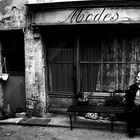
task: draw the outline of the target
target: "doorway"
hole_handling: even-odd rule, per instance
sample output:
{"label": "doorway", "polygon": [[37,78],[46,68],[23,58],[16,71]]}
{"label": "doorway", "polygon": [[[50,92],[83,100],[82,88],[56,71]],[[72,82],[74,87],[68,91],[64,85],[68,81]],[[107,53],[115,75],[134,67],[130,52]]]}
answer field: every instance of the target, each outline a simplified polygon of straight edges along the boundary
{"label": "doorway", "polygon": [[[3,87],[4,100],[4,104],[5,106],[9,104],[11,109],[11,110],[16,111],[16,110],[25,111],[25,103],[26,105],[25,98],[25,70],[24,51],[24,35],[22,31],[23,30],[14,30],[10,31],[4,31],[0,33],[1,46],[1,50],[2,58],[1,56],[2,61],[2,65],[5,59],[6,70],[9,75],[9,76],[7,81],[3,81],[1,80]],[[3,71],[4,73],[4,68]]]}

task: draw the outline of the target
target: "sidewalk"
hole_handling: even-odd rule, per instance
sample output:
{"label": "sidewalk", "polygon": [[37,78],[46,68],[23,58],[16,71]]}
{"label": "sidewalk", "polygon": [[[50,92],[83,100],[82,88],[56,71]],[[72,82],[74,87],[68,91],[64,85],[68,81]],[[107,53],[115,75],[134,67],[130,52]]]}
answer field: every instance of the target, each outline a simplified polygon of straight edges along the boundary
{"label": "sidewalk", "polygon": [[[11,118],[3,120],[0,120],[0,124],[11,124],[31,126],[35,126],[58,127],[66,127],[70,128],[70,119],[68,114],[50,114],[45,118],[39,118],[35,117],[29,118]],[[78,128],[91,129],[101,130],[105,130],[110,132],[111,130],[111,125],[110,121],[104,120],[95,120],[87,119],[84,117],[78,116],[76,122],[73,121],[73,125],[74,129]],[[114,132],[126,132],[126,126],[125,122],[121,122],[117,121],[115,122],[114,123]]]}

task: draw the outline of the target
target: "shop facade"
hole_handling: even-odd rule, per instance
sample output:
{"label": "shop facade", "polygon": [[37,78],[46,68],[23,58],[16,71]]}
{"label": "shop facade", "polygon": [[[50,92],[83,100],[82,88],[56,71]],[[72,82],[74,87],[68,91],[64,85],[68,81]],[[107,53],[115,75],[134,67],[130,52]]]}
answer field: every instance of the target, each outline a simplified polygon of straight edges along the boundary
{"label": "shop facade", "polygon": [[[24,31],[26,23],[26,17],[25,19],[26,12],[25,1],[11,0],[13,1],[6,0],[5,0],[0,1],[0,108],[1,108],[5,107],[6,109],[9,105],[11,111],[15,111],[17,109],[21,111],[25,111],[26,107],[26,101],[25,103],[26,98],[25,93],[25,69],[24,48]],[[3,78],[4,74],[8,75],[7,79]]]}
{"label": "shop facade", "polygon": [[74,103],[75,94],[81,91],[91,93],[91,99],[95,95],[103,96],[118,89],[123,90],[127,89],[129,85],[135,82],[135,75],[140,69],[140,37],[139,33],[140,11],[139,2],[129,2],[123,1],[119,2],[111,1],[98,2],[94,1],[70,1],[68,2],[29,3],[26,5],[32,14],[30,19],[30,23],[34,30],[37,34],[34,39],[40,41],[44,54],[43,53],[44,73],[45,77],[44,81],[46,90],[44,94],[46,97],[46,106],[48,112],[50,107],[63,108],[67,108],[69,105]]}
{"label": "shop facade", "polygon": [[[45,116],[50,110],[52,108],[60,110],[65,109],[70,105],[75,103],[75,95],[81,91],[91,93],[91,103],[94,95],[105,96],[111,93],[115,90],[124,90],[135,81],[135,76],[138,71],[140,71],[140,36],[139,32],[140,26],[140,3],[137,1],[104,1],[100,2],[94,1],[46,1],[48,0],[36,1],[29,0],[24,2],[25,10],[21,15],[26,15],[24,20],[20,20],[20,30],[22,33],[21,38],[18,32],[16,38],[18,43],[23,38],[23,44],[17,44],[17,46],[24,46],[14,56],[21,54],[12,61],[16,62],[11,67],[19,69],[18,72],[22,71],[23,73],[22,86],[18,86],[20,90],[17,92],[21,94],[21,88],[24,96],[19,98],[25,103],[22,103],[24,109],[28,115],[35,116]],[[6,58],[7,65],[12,63],[9,54],[3,51],[1,55]],[[22,63],[17,62],[21,56]],[[16,95],[16,100],[20,101],[18,96]],[[7,91],[8,95],[11,90],[11,89]],[[3,92],[3,87],[0,88]],[[1,94],[2,97],[5,94]]]}

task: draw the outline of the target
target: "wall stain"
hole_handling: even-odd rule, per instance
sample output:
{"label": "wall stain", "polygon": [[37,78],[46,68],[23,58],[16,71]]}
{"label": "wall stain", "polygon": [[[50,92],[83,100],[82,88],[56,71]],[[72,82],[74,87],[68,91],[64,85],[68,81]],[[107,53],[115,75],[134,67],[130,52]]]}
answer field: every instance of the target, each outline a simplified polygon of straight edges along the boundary
{"label": "wall stain", "polygon": [[2,15],[6,14],[7,11],[6,8],[8,6],[11,4],[12,0],[0,0],[0,12]]}
{"label": "wall stain", "polygon": [[0,29],[7,29],[11,28],[9,29],[16,28],[21,28],[25,27],[26,17],[25,19],[26,12],[25,1],[23,0],[0,0]]}

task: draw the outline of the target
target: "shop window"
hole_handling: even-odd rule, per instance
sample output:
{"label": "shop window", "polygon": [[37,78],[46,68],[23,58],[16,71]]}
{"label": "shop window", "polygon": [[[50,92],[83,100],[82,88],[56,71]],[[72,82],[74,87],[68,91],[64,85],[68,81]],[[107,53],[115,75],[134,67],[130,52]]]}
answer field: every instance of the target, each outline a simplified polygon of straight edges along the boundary
{"label": "shop window", "polygon": [[[49,91],[54,92],[65,92],[67,91],[72,92],[76,84],[77,91],[79,90],[91,92],[111,92],[115,90],[115,89],[119,89],[123,90],[127,88],[131,84],[134,82],[136,72],[140,70],[140,36],[137,31],[139,29],[132,27],[124,27],[112,25],[97,25],[97,28],[94,24],[94,26],[88,26],[80,28],[80,25],[76,32],[74,29],[69,30],[69,33],[67,30],[60,28],[56,30],[50,30],[47,32],[43,32],[43,36],[47,54],[46,53],[47,58]],[[74,78],[76,80],[75,84]],[[67,27],[66,29],[71,28]],[[48,36],[45,35],[48,34]]]}
{"label": "shop window", "polygon": [[7,71],[10,75],[24,74],[25,69],[24,60],[24,36],[21,30],[19,31],[6,31],[1,32],[0,36],[1,40],[2,52],[2,60],[3,62],[4,58],[6,59],[6,63]]}
{"label": "shop window", "polygon": [[[95,30],[94,31],[95,34],[91,36],[87,36],[87,33],[82,35],[79,40],[80,40],[80,48],[79,46],[80,52],[80,81],[82,85],[82,89],[83,91],[106,92],[110,91],[111,92],[117,89],[125,90],[130,84],[134,83],[136,72],[140,70],[140,36],[137,32],[138,29],[133,27],[125,28],[117,27],[113,26],[110,30],[108,29],[103,28]],[[102,34],[98,35],[97,32],[98,31],[102,31]],[[91,31],[88,32],[91,34]]]}
{"label": "shop window", "polygon": [[80,76],[80,86],[81,84],[80,90],[85,91],[95,91],[96,89],[97,83],[98,85],[97,81],[99,81],[99,77],[98,76],[101,71],[101,48],[100,39],[96,36],[94,35],[90,36],[90,33],[86,33],[79,36],[79,55],[80,59],[79,57]]}
{"label": "shop window", "polygon": [[44,42],[45,44],[47,55],[46,53],[47,58],[48,74],[48,82],[49,80],[48,87],[50,92],[72,92],[73,90],[73,74],[74,56],[74,42],[73,38],[68,35],[66,35],[64,31],[56,31],[52,30],[49,32],[47,32],[47,34],[43,31],[42,33]]}

